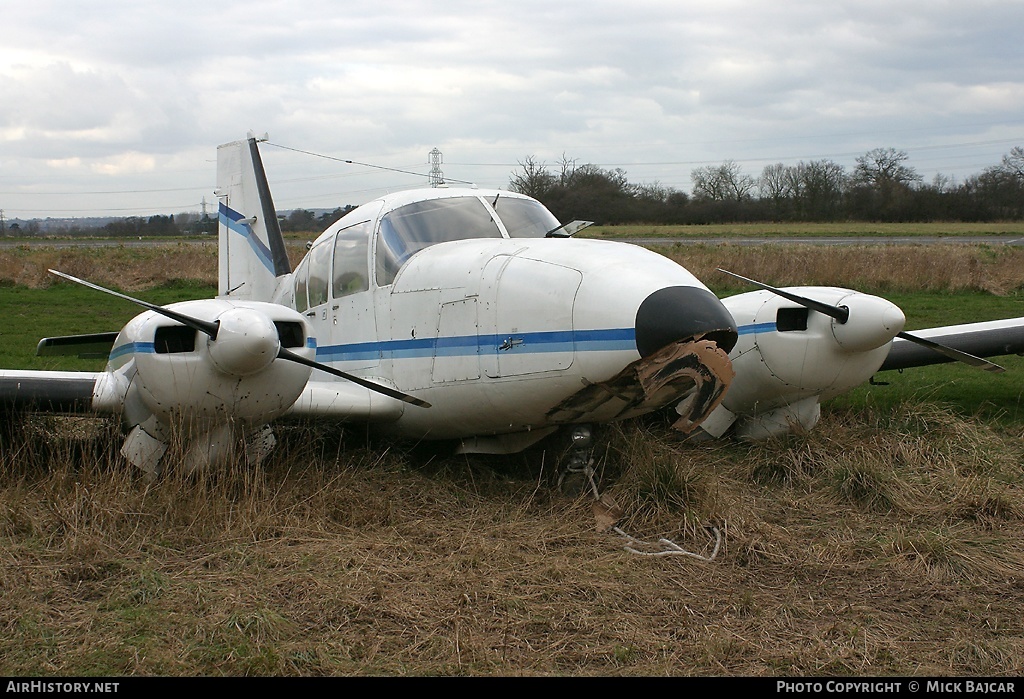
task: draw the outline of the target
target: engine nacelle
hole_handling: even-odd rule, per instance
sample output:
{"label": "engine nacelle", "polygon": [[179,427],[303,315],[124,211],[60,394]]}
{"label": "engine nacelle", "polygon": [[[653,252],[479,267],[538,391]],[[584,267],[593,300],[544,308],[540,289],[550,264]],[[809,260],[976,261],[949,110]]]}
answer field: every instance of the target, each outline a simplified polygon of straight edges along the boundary
{"label": "engine nacelle", "polygon": [[190,317],[219,324],[215,338],[151,311],[141,314],[127,324],[116,341],[111,356],[111,370],[135,371],[131,381],[144,408],[162,422],[169,423],[173,419],[204,421],[239,420],[258,424],[278,417],[295,402],[308,381],[312,369],[296,362],[275,359],[281,346],[312,360],[315,343],[308,341],[308,329],[301,315],[292,310],[273,304],[219,300],[204,300],[174,304],[167,307]]}
{"label": "engine nacelle", "polygon": [[[850,316],[843,322],[766,290],[744,293],[722,300],[737,322],[740,338],[730,355],[736,376],[718,411],[705,425],[707,432],[717,437],[735,421],[738,433],[744,430],[744,421],[765,419],[745,432],[748,438],[757,438],[785,431],[788,423],[807,429],[817,421],[818,402],[842,393],[868,380],[879,368],[889,352],[891,341],[904,328],[905,316],[897,306],[881,298],[845,289],[826,287],[797,287],[786,291],[847,310]],[[786,408],[799,404],[799,409]]]}

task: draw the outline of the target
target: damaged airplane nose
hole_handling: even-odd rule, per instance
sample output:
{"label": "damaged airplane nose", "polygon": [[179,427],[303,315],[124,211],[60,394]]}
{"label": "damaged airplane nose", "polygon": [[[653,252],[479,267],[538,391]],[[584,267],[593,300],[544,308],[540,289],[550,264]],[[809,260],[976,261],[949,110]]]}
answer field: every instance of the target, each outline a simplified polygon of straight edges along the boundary
{"label": "damaged airplane nose", "polygon": [[726,353],[730,352],[737,342],[737,326],[732,316],[718,298],[706,289],[690,286],[673,286],[660,289],[650,294],[642,303],[637,311],[635,325],[637,350],[643,358],[649,357],[665,347],[682,340],[706,339],[713,342]]}
{"label": "damaged airplane nose", "polygon": [[720,402],[734,376],[728,353],[736,343],[738,335],[735,322],[721,302],[707,289],[695,286],[665,286],[647,295],[637,308],[635,324],[635,343],[640,356],[611,379],[589,384],[550,412],[549,417],[558,422],[598,421],[633,417],[676,402],[680,417],[675,427],[687,433],[701,422]]}

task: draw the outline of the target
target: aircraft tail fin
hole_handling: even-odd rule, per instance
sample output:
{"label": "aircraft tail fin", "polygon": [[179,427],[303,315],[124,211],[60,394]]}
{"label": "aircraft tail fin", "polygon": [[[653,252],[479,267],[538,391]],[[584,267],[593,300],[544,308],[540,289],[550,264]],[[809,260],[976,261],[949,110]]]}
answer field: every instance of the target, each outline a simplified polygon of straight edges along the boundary
{"label": "aircraft tail fin", "polygon": [[219,273],[218,296],[268,302],[276,295],[281,278],[292,271],[255,136],[218,146],[217,187],[216,193],[219,199]]}

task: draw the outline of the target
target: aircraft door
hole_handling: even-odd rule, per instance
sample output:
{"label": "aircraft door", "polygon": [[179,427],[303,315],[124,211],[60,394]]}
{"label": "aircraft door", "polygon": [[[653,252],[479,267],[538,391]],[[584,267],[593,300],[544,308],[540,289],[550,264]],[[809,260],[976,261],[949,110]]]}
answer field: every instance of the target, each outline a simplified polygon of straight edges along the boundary
{"label": "aircraft door", "polygon": [[334,240],[333,258],[332,295],[330,310],[330,353],[335,361],[344,362],[344,370],[351,370],[374,367],[380,364],[380,353],[377,341],[376,322],[373,297],[369,282],[369,240],[373,221],[365,221],[340,230]]}
{"label": "aircraft door", "polygon": [[306,292],[308,296],[308,307],[302,311],[312,326],[317,337],[321,338],[327,336],[327,307],[332,247],[329,238],[314,245],[307,255],[304,265],[307,271],[306,284]]}
{"label": "aircraft door", "polygon": [[573,316],[574,301],[582,280],[582,273],[572,268],[517,256],[498,256],[490,261],[484,269],[482,294],[487,306],[486,312],[490,327],[486,331],[481,326],[481,336],[488,336],[493,331],[493,342],[480,348],[482,365],[487,376],[495,378],[564,370],[571,366],[575,355]]}

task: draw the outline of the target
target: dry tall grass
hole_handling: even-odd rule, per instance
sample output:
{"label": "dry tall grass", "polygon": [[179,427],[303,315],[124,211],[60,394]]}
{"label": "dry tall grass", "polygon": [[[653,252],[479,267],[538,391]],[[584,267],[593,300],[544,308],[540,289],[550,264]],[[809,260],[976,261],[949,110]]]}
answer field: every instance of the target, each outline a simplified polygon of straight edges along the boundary
{"label": "dry tall grass", "polygon": [[[1011,246],[943,245],[853,245],[845,246],[777,244],[659,245],[652,248],[678,262],[707,283],[722,290],[744,289],[743,283],[716,271],[720,267],[776,285],[829,285],[876,291],[954,291],[973,290],[1004,294],[1022,287],[1020,270],[1024,267],[1024,248]],[[113,247],[90,249],[27,247],[0,250],[0,280],[33,288],[50,285],[57,281],[46,269],[53,268],[104,285],[129,290],[144,289],[171,281],[188,281],[216,286],[217,278],[217,246],[213,243],[178,243],[148,247]],[[304,242],[292,240],[287,243],[291,261],[296,264],[305,252]]]}
{"label": "dry tall grass", "polygon": [[[604,433],[598,450],[603,492],[623,509],[618,527],[647,546],[599,526],[591,500],[560,497],[544,475],[545,452],[489,461],[437,456],[315,426],[284,429],[281,447],[264,466],[188,476],[173,469],[152,487],[116,457],[118,437],[100,422],[76,420],[72,432],[48,418],[26,424],[27,436],[6,442],[0,458],[0,629],[0,672],[6,675],[781,675],[1019,675],[1024,668],[1024,638],[1019,611],[1024,598],[1024,502],[1019,435],[1005,435],[940,409],[908,405],[893,414],[834,412],[808,437],[756,445],[680,443],[658,420],[617,426]],[[714,561],[661,553],[661,536],[707,558],[715,550],[712,526],[724,536]]]}
{"label": "dry tall grass", "polygon": [[751,246],[726,244],[717,246],[695,245],[656,246],[654,249],[684,265],[699,278],[721,289],[743,290],[745,283],[717,272],[719,267],[778,286],[825,285],[871,290],[877,293],[911,291],[982,291],[1001,295],[1019,289],[1024,281],[1020,272],[1024,264],[1024,249],[1009,246],[939,245],[849,245],[835,246],[768,244]]}

